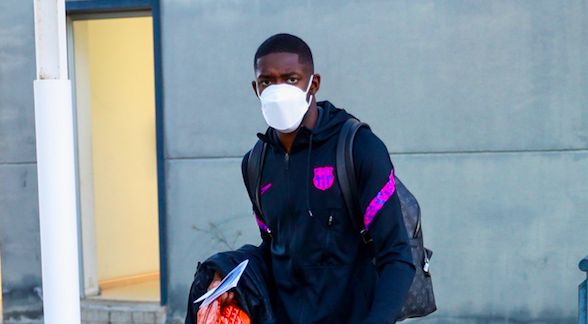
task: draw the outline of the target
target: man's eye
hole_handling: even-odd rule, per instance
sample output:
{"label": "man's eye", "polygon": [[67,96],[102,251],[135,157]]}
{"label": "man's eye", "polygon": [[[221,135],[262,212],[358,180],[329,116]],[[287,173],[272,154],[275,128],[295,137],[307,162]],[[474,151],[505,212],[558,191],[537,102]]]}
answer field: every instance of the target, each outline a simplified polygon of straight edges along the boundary
{"label": "man's eye", "polygon": [[292,84],[296,84],[298,82],[298,78],[292,77],[288,78],[286,81],[288,82],[286,83]]}
{"label": "man's eye", "polygon": [[267,80],[264,80],[260,81],[260,83],[261,85],[266,87],[270,85],[271,83],[271,82]]}

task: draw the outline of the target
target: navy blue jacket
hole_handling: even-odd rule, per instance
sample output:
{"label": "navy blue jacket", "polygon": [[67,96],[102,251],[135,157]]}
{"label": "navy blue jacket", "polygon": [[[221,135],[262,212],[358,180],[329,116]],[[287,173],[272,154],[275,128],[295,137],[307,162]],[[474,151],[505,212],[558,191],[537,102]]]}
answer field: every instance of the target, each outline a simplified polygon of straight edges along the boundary
{"label": "navy blue jacket", "polygon": [[[272,291],[272,306],[278,323],[394,323],[414,276],[414,268],[409,241],[401,213],[399,198],[394,189],[393,168],[386,146],[370,129],[362,128],[357,134],[354,145],[354,159],[360,196],[361,215],[357,215],[373,239],[373,243],[364,244],[358,230],[352,226],[335,173],[336,148],[339,131],[344,122],[353,116],[325,101],[319,103],[319,119],[314,129],[301,128],[295,139],[289,154],[285,152],[274,129],[270,128],[258,137],[268,144],[261,184],[261,205],[265,222],[257,217],[257,222],[261,230],[270,229],[273,238],[264,240],[260,246],[268,257]],[[246,166],[248,152],[242,162],[243,178],[247,186]]]}
{"label": "navy blue jacket", "polygon": [[238,306],[248,314],[252,323],[259,324],[277,324],[276,320],[273,314],[273,310],[271,306],[269,280],[267,256],[263,255],[265,250],[253,245],[245,245],[236,250],[218,253],[210,257],[203,263],[199,262],[193,280],[188,298],[187,309],[185,324],[192,324],[196,323],[197,315],[201,303],[195,303],[193,302],[206,293],[216,271],[223,277],[224,277],[241,262],[248,258],[249,262],[239,282],[238,286],[234,289],[236,293],[236,299]]}

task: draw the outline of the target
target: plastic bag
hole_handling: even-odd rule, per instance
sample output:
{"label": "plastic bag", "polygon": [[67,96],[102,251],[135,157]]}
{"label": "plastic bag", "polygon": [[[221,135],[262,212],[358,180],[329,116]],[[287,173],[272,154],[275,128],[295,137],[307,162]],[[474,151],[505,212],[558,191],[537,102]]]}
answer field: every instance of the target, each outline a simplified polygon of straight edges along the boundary
{"label": "plastic bag", "polygon": [[251,322],[249,316],[242,310],[238,306],[233,304],[225,305],[221,307],[219,300],[216,300],[210,304],[206,307],[199,310],[197,316],[197,324],[250,324]]}

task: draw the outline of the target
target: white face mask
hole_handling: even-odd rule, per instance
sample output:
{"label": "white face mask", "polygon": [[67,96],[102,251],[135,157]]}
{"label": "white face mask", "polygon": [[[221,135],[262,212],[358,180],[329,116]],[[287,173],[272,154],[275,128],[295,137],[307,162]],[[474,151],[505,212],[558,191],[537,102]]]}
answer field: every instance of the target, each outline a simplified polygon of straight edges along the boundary
{"label": "white face mask", "polygon": [[298,129],[307,111],[312,100],[312,94],[307,103],[306,97],[312,83],[312,75],[307,88],[305,92],[293,85],[285,84],[270,85],[260,94],[257,88],[257,93],[261,102],[261,108],[264,118],[269,126],[283,133],[290,133]]}

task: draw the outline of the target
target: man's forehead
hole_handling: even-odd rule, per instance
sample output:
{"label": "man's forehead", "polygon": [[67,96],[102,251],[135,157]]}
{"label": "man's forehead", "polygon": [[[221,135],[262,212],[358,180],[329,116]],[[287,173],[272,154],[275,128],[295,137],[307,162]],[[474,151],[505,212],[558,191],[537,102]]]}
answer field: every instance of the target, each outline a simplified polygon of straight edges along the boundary
{"label": "man's forehead", "polygon": [[307,64],[300,62],[298,54],[294,53],[282,52],[272,53],[263,56],[257,59],[256,75],[265,74],[269,74],[278,73],[282,74],[292,72],[296,72],[301,73],[305,72]]}

